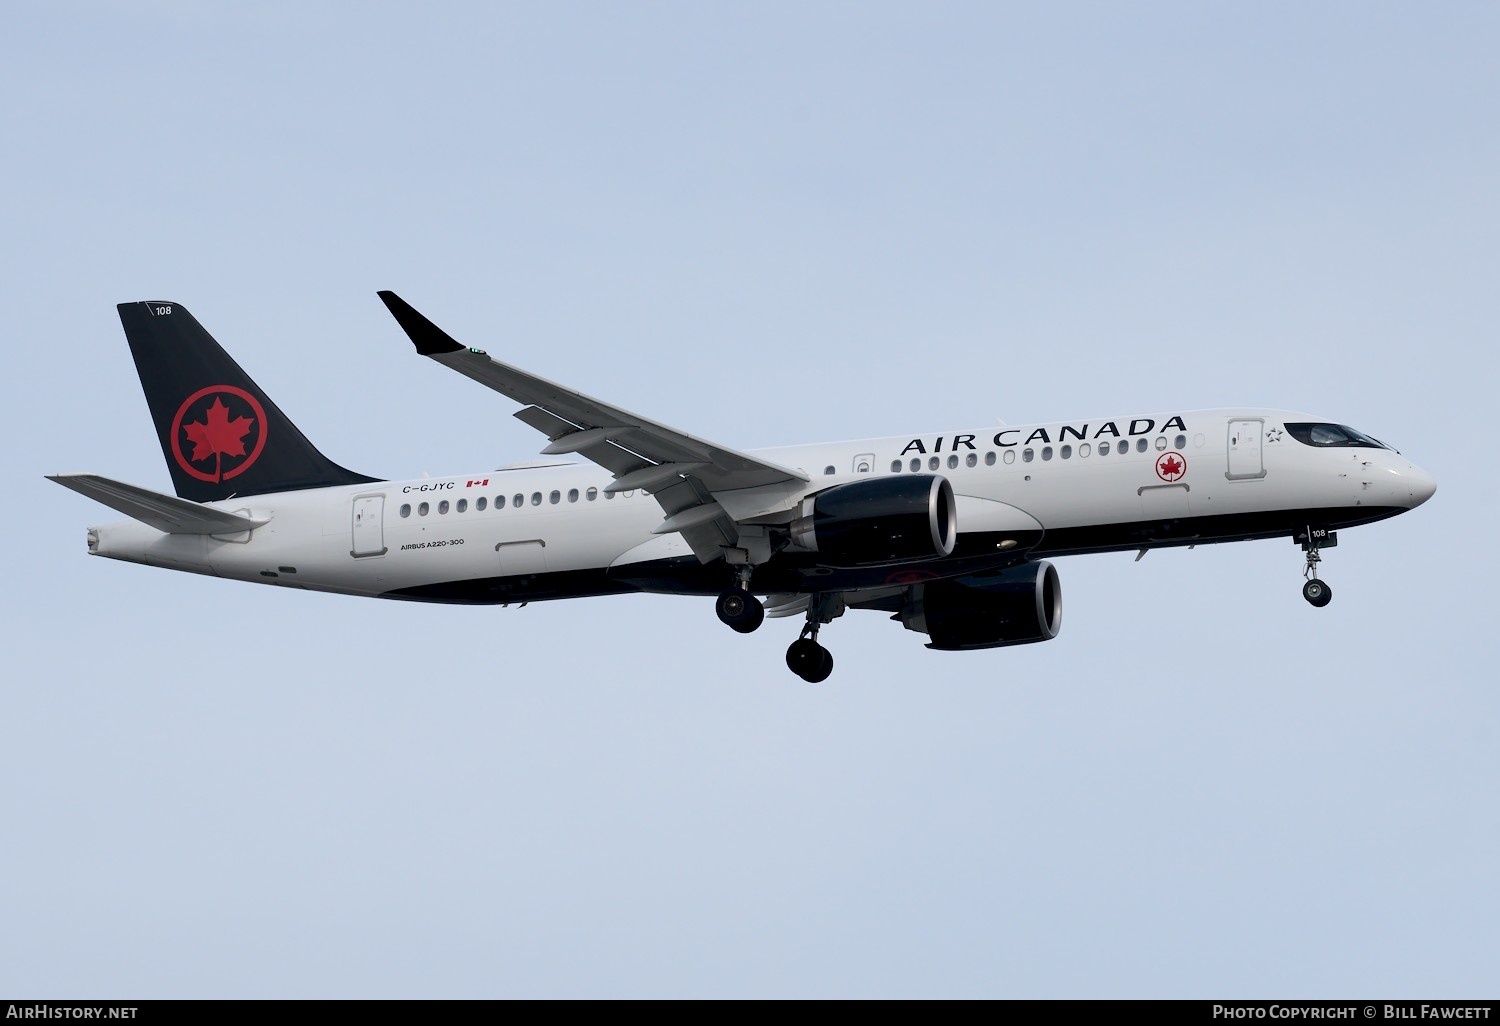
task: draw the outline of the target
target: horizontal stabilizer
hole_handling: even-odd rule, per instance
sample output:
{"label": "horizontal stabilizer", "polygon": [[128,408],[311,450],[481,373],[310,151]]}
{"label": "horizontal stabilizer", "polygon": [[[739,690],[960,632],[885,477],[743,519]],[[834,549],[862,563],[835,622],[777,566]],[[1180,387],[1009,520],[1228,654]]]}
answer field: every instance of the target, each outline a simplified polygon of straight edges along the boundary
{"label": "horizontal stabilizer", "polygon": [[85,474],[48,475],[49,479],[102,503],[128,516],[165,533],[174,534],[236,534],[252,530],[269,522],[210,507],[199,503],[95,475]]}

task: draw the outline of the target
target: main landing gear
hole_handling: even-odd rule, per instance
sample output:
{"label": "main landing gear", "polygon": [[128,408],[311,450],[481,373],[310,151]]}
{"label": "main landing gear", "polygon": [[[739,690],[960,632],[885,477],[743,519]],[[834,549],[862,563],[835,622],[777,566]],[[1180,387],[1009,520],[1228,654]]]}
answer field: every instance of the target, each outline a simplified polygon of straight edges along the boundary
{"label": "main landing gear", "polygon": [[793,672],[809,683],[820,683],[829,677],[833,668],[833,658],[830,652],[816,641],[819,624],[810,621],[803,629],[801,636],[788,647],[786,658],[787,665]]}
{"label": "main landing gear", "polygon": [[747,634],[759,629],[765,618],[765,609],[759,599],[749,592],[750,567],[740,569],[736,586],[720,594],[716,604],[716,612],[721,622],[738,632]]}
{"label": "main landing gear", "polygon": [[807,619],[798,639],[787,650],[786,661],[790,670],[809,683],[819,683],[830,677],[834,662],[831,653],[817,641],[820,627],[843,613],[845,606],[838,595],[815,594],[810,597],[806,615]]}
{"label": "main landing gear", "polygon": [[1305,553],[1304,585],[1302,590],[1303,596],[1312,606],[1319,608],[1327,606],[1332,600],[1332,591],[1329,585],[1318,578],[1317,566],[1321,561],[1320,548],[1337,546],[1337,535],[1325,529],[1315,529],[1310,527],[1294,539],[1300,542]]}
{"label": "main landing gear", "polygon": [[732,589],[720,595],[716,604],[716,613],[722,622],[736,631],[745,634],[752,633],[760,627],[765,617],[765,609],[760,600],[747,591]]}
{"label": "main landing gear", "polygon": [[[799,637],[787,650],[786,663],[792,671],[809,683],[818,683],[827,679],[833,670],[833,656],[816,640],[821,626],[843,613],[845,605],[837,595],[816,594],[809,597],[806,622]],[[721,621],[738,632],[748,634],[760,628],[766,616],[765,607],[759,599],[748,591],[749,574],[741,574],[738,585],[722,593],[716,601],[716,613]]]}

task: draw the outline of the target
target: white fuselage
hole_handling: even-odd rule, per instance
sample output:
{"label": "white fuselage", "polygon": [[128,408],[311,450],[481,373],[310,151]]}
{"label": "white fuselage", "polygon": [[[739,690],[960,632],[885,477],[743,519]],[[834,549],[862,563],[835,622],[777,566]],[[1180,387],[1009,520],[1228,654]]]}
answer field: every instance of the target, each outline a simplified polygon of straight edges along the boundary
{"label": "white fuselage", "polygon": [[[1420,504],[1434,492],[1433,480],[1399,453],[1383,448],[1320,448],[1295,440],[1282,425],[1319,418],[1259,409],[1229,409],[904,436],[766,450],[755,455],[808,474],[807,495],[869,475],[935,473],[947,477],[957,498],[959,543],[977,538],[1018,539],[1030,557],[1288,535],[1306,525],[1332,529],[1381,519]],[[257,495],[208,504],[270,522],[237,536],[164,533],[130,519],[91,529],[90,550],[101,556],[248,581],[359,595],[492,602],[635,590],[713,592],[721,585],[701,582],[702,565],[678,533],[654,534],[664,512],[645,491],[608,495],[611,474],[597,465],[578,463]],[[755,591],[787,590],[785,573],[773,585],[756,578]],[[818,590],[822,580],[800,577],[792,590]],[[923,565],[941,576],[943,560]]]}

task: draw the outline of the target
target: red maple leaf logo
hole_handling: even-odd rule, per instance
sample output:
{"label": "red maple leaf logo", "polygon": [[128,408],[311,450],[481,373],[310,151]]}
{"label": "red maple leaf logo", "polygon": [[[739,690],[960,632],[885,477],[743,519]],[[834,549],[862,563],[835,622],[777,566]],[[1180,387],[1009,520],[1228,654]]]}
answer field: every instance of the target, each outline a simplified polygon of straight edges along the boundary
{"label": "red maple leaf logo", "polygon": [[[170,431],[172,456],[178,468],[189,476],[200,481],[220,484],[242,474],[255,464],[265,448],[268,424],[260,401],[251,393],[235,385],[219,384],[199,389],[184,400],[174,416]],[[211,472],[193,465],[214,459]],[[193,449],[190,457],[184,442],[192,442]],[[247,435],[253,444],[247,454]]]}
{"label": "red maple leaf logo", "polygon": [[204,423],[188,422],[181,425],[193,447],[192,462],[200,462],[212,456],[217,456],[216,470],[221,476],[223,457],[245,457],[244,437],[255,427],[255,417],[229,417],[229,410],[217,396],[206,412]]}
{"label": "red maple leaf logo", "polygon": [[1171,482],[1181,477],[1185,471],[1185,462],[1174,453],[1168,453],[1159,459],[1156,466],[1158,475],[1164,480]]}

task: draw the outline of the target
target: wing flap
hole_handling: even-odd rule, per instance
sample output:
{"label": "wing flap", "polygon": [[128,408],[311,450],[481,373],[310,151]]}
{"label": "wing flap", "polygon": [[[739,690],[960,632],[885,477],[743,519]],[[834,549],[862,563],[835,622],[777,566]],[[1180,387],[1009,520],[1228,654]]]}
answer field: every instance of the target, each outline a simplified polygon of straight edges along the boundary
{"label": "wing flap", "polygon": [[84,474],[48,475],[48,479],[91,498],[149,526],[168,534],[225,535],[243,533],[265,525],[269,520],[249,517],[96,475]]}
{"label": "wing flap", "polygon": [[766,600],[765,605],[767,618],[782,618],[801,614],[805,612],[811,603],[811,595],[787,593],[769,595]]}
{"label": "wing flap", "polygon": [[513,414],[517,419],[541,432],[550,439],[562,437],[579,430],[576,425],[536,406],[528,406]]}

